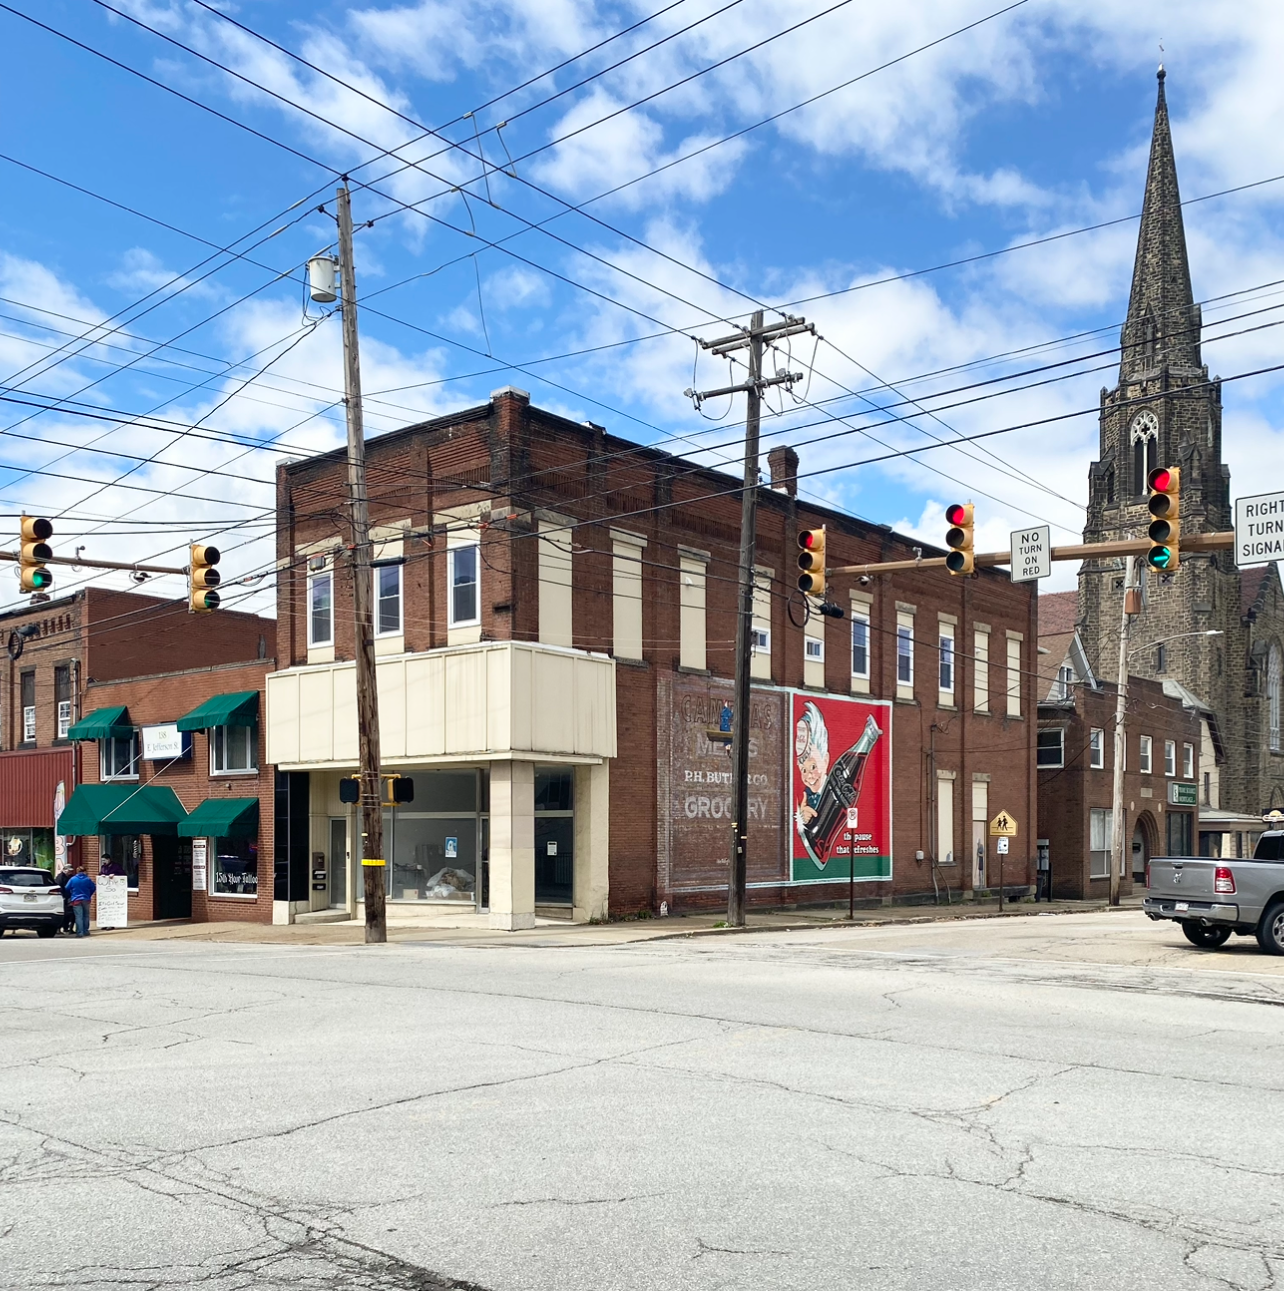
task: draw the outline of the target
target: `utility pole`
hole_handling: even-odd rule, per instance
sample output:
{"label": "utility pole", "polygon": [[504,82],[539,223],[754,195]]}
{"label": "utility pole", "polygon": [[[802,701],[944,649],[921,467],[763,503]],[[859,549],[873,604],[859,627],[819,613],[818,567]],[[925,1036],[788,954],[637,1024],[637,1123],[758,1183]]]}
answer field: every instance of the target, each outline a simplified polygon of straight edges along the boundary
{"label": "utility pole", "polygon": [[1120,904],[1120,872],[1123,867],[1125,818],[1123,798],[1126,749],[1125,720],[1126,712],[1130,629],[1132,616],[1140,607],[1138,590],[1134,586],[1136,571],[1136,556],[1127,555],[1125,567],[1123,605],[1121,616],[1114,743],[1112,806],[1112,845],[1110,863],[1109,902],[1113,907]]}
{"label": "utility pole", "polygon": [[752,649],[752,621],[755,580],[756,513],[758,490],[759,434],[762,394],[766,387],[800,381],[804,374],[783,372],[764,380],[762,371],[764,345],[796,334],[815,331],[813,326],[800,319],[786,318],[783,322],[764,327],[763,310],[754,312],[748,331],[699,344],[721,358],[741,349],[749,350],[749,375],[745,383],[704,392],[686,391],[698,407],[705,399],[744,391],[747,396],[737,621],[732,737],[733,798],[727,921],[730,927],[744,927],[747,874],[747,858],[750,703],[750,673]]}
{"label": "utility pole", "polygon": [[386,864],[383,855],[382,800],[380,774],[380,734],[372,619],[372,551],[370,541],[361,390],[350,196],[345,177],[336,194],[338,221],[345,392],[350,529],[350,563],[353,586],[355,674],[359,753],[360,813],[361,836],[358,840],[364,884],[366,943],[386,943]]}

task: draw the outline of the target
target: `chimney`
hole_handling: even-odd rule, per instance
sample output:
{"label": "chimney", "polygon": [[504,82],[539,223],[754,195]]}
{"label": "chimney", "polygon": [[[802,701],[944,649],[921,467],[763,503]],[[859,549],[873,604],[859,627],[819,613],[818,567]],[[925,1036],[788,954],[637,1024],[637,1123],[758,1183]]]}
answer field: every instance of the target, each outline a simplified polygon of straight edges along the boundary
{"label": "chimney", "polygon": [[771,485],[774,490],[783,492],[794,498],[797,492],[797,473],[799,462],[798,454],[791,448],[786,446],[779,446],[770,450],[768,457]]}

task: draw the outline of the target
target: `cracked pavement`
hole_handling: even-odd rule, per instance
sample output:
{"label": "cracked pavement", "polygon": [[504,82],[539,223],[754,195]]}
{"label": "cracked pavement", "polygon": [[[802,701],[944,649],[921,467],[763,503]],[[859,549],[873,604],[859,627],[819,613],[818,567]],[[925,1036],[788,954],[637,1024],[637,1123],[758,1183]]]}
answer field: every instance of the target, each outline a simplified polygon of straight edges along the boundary
{"label": "cracked pavement", "polygon": [[1179,931],[1116,913],[603,945],[318,947],[6,938],[0,945],[0,1287],[231,1291],[478,1288],[489,1291],[864,1287],[951,1291],[1099,1286],[1266,1291],[1284,1272],[1283,964],[1239,947],[1224,955],[1185,949]]}

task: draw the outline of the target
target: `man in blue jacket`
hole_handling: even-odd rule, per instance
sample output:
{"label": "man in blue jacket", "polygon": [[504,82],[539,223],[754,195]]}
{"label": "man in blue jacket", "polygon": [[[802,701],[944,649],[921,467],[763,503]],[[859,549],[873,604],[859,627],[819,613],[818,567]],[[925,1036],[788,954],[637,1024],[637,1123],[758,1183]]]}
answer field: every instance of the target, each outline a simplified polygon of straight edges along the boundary
{"label": "man in blue jacket", "polygon": [[96,891],[96,886],[92,879],[85,873],[82,867],[78,867],[65,888],[66,898],[72,909],[77,937],[87,937],[89,933],[89,903]]}

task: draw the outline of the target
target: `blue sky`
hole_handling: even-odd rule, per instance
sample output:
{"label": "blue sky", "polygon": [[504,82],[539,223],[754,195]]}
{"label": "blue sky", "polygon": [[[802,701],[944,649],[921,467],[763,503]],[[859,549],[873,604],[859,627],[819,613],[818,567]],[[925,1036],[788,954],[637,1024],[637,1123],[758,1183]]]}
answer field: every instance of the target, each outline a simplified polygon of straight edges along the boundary
{"label": "blue sky", "polygon": [[[1078,531],[1098,431],[1092,415],[881,464],[855,464],[885,452],[1090,408],[1114,374],[1103,369],[1125,308],[1136,226],[1128,222],[920,277],[897,276],[1138,212],[1161,44],[1184,198],[1284,174],[1283,18],[1277,5],[1032,0],[944,40],[1002,7],[973,0],[938,0],[900,7],[827,0],[680,0],[675,4],[505,3],[221,4],[226,16],[314,64],[311,69],[193,0],[15,0],[15,6],[85,47],[5,13],[0,232],[0,365],[27,404],[7,403],[0,512],[56,514],[59,551],[181,561],[186,541],[211,538],[226,549],[225,574],[252,577],[270,565],[271,469],[284,450],[311,452],[341,443],[339,320],[305,321],[298,278],[307,256],[333,241],[333,224],[314,207],[333,196],[334,170],[353,169],[355,218],[376,222],[357,237],[367,427],[371,433],[479,401],[504,383],[529,389],[537,403],[631,437],[732,459],[741,407],[709,406],[704,421],[686,401],[697,336],[716,336],[754,307],[795,301],[825,339],[777,360],[814,369],[804,404],[778,401],[763,433],[799,448],[808,494],[939,542],[946,502],[975,500],[980,546],[1004,546],[1009,528],[1046,518],[1062,542]],[[1284,304],[1283,181],[1187,208],[1196,297],[1235,296],[1205,309],[1206,323]],[[1225,445],[1235,491],[1261,491],[1261,463],[1281,460],[1279,374],[1227,384]],[[1270,328],[1206,343],[1205,362],[1223,376],[1279,362],[1279,333]],[[1069,359],[1059,382],[1023,389],[1015,371]],[[262,139],[88,52],[94,50],[258,132]],[[24,169],[15,160],[135,209],[168,229]],[[246,608],[271,609],[267,582],[236,590]],[[979,392],[942,392],[997,377],[988,400],[942,410]],[[1270,312],[1208,328],[1210,336],[1277,320]],[[728,369],[704,357],[697,384],[723,385]],[[884,423],[911,399],[937,416]],[[872,74],[800,111],[785,110],[867,71]],[[123,412],[168,420],[126,427],[107,419]],[[1060,565],[1048,589],[1072,585],[1073,568]],[[442,129],[412,146],[413,122]],[[203,439],[170,433],[198,421]]]}

